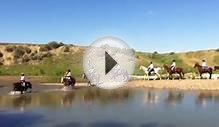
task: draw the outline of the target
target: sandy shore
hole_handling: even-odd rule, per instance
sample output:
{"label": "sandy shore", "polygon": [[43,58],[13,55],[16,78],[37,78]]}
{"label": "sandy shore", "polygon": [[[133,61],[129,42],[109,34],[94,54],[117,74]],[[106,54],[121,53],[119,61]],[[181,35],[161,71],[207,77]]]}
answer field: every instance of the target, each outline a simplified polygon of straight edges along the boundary
{"label": "sandy shore", "polygon": [[[219,90],[219,80],[154,80],[156,81],[152,80],[148,81],[149,80],[139,80],[137,81],[131,81],[126,84],[125,83],[125,87],[132,88],[150,88],[167,89],[173,89],[190,90]],[[59,83],[43,83],[40,85],[62,85]],[[87,84],[85,83],[77,83],[76,86],[87,86]]]}
{"label": "sandy shore", "polygon": [[144,87],[150,88],[167,89],[173,89],[190,90],[219,90],[219,80],[161,80],[149,81],[145,81],[139,80],[141,81],[132,81],[128,83],[127,82],[127,86],[131,88]]}

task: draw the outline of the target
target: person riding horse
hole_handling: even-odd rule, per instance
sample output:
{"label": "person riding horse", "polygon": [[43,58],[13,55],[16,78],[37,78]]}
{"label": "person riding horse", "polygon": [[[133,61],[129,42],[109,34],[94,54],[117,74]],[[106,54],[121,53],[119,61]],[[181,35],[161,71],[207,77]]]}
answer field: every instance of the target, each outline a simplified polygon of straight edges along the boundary
{"label": "person riding horse", "polygon": [[207,70],[208,68],[207,64],[205,60],[202,60],[202,68],[203,70]]}
{"label": "person riding horse", "polygon": [[175,71],[176,68],[176,64],[175,60],[173,60],[171,66],[170,67],[172,71]]}
{"label": "person riding horse", "polygon": [[66,72],[64,77],[68,80],[71,85],[72,81],[71,70],[69,69],[68,68],[67,72]]}
{"label": "person riding horse", "polygon": [[25,87],[26,83],[26,80],[25,82],[26,78],[24,73],[21,73],[20,82],[23,87]]}
{"label": "person riding horse", "polygon": [[153,71],[154,73],[154,67],[153,62],[150,62],[150,65],[148,67],[148,75],[150,76]]}

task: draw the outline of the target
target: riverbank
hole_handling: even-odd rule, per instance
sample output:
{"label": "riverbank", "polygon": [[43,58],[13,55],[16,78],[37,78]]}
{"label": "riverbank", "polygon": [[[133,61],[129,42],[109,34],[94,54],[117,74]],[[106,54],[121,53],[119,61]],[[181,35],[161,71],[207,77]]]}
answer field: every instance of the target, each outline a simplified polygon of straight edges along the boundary
{"label": "riverbank", "polygon": [[127,86],[131,88],[137,88],[141,87],[150,88],[167,89],[172,89],[189,90],[219,90],[219,80],[158,80],[152,81],[154,80],[148,81],[138,80],[140,81],[132,81],[127,83]]}

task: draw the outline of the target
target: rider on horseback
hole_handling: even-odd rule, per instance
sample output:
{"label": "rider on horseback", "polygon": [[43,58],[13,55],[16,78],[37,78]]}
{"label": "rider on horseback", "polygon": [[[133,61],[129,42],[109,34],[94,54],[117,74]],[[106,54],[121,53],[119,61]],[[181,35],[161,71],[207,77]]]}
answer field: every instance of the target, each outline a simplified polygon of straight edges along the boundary
{"label": "rider on horseback", "polygon": [[150,62],[150,65],[148,67],[148,74],[150,77],[151,74],[154,70],[154,66],[152,62]]}
{"label": "rider on horseback", "polygon": [[21,73],[20,82],[23,87],[25,87],[25,82],[26,78],[24,73]]}
{"label": "rider on horseback", "polygon": [[204,70],[208,69],[208,68],[207,64],[205,60],[202,60],[202,69]]}
{"label": "rider on horseback", "polygon": [[170,67],[173,72],[176,68],[176,64],[175,60],[173,60],[171,66]]}
{"label": "rider on horseback", "polygon": [[70,82],[72,82],[71,70],[69,68],[65,74],[65,78]]}

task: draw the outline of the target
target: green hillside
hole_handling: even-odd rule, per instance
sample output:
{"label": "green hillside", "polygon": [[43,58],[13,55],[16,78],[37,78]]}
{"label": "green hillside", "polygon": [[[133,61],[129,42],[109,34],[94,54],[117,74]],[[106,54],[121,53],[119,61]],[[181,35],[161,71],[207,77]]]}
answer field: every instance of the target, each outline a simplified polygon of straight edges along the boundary
{"label": "green hillside", "polygon": [[[83,53],[86,47],[80,47],[72,45],[66,45],[62,43],[52,42],[45,45],[26,45],[8,44],[0,45],[0,75],[9,75],[14,76],[18,75],[22,72],[32,76],[48,76],[56,78],[62,76],[67,69],[71,69],[74,76],[79,79],[83,71],[82,65]],[[160,54],[156,52],[152,53],[136,52],[136,64],[135,75],[142,75],[143,73],[139,68],[140,64],[141,65],[147,66],[151,60],[154,62],[155,66],[159,66],[161,67],[165,64],[170,65],[172,60],[175,59],[178,66],[184,68],[185,72],[195,72],[193,65],[197,62],[201,62],[202,59],[206,59],[209,65],[210,66],[214,66],[219,65],[219,50],[205,50],[207,51],[202,51],[182,53],[176,53],[172,52],[170,53]]]}

